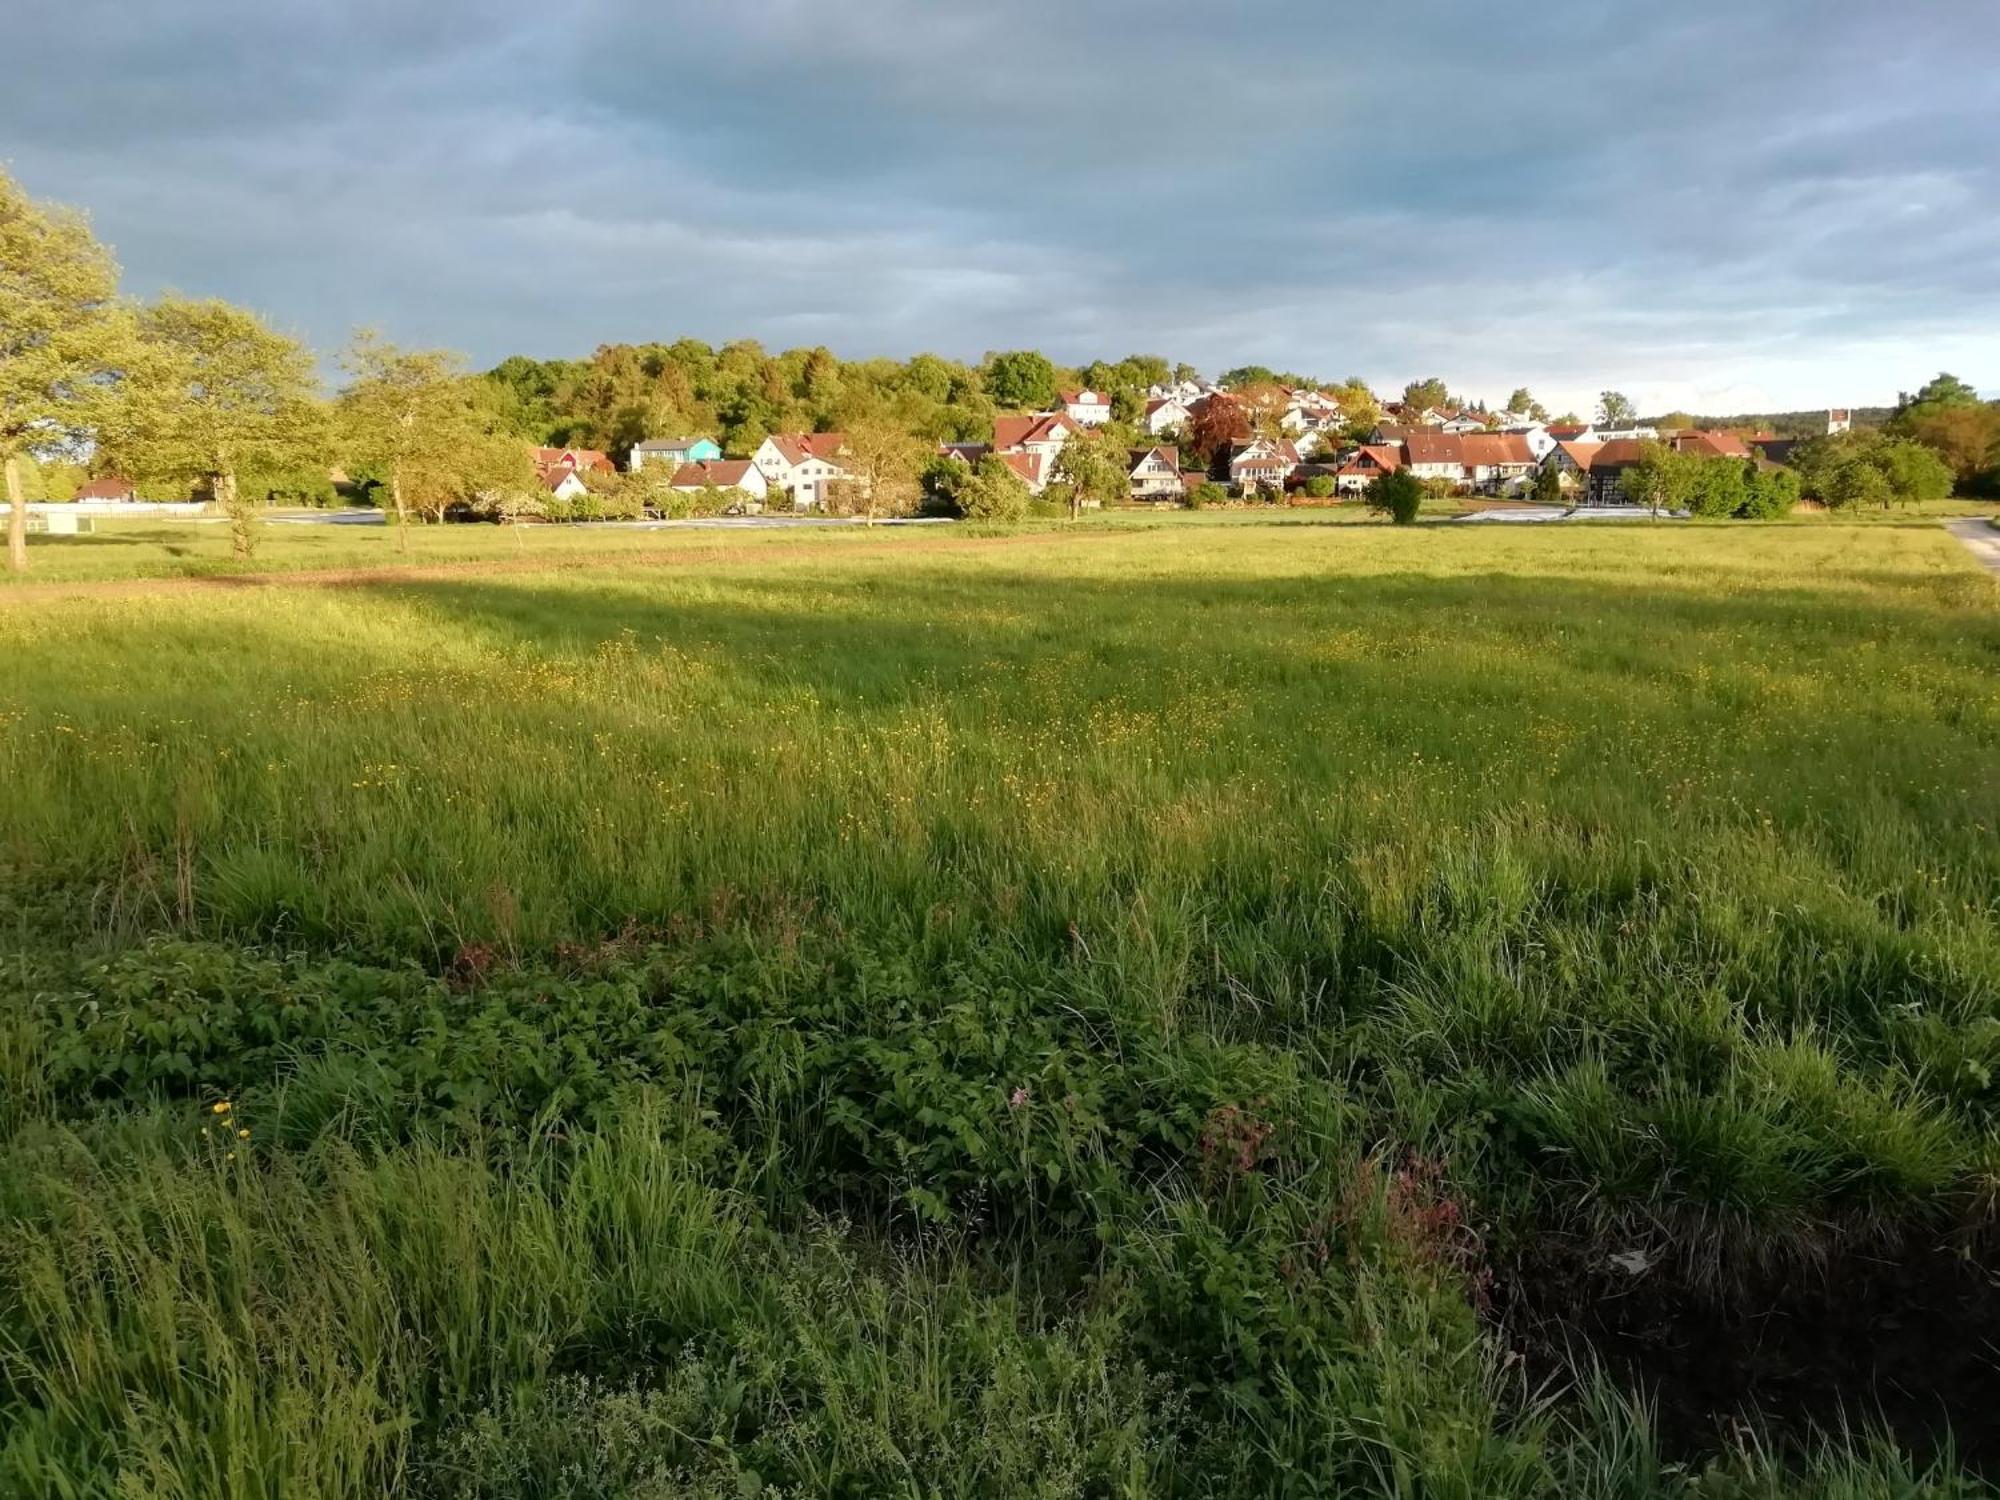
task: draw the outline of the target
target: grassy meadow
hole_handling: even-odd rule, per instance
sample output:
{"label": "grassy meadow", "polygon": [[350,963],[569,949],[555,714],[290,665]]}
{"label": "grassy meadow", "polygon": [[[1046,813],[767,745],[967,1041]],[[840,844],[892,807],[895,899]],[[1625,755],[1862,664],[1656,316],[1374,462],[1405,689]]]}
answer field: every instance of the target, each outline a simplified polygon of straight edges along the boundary
{"label": "grassy meadow", "polygon": [[[546,570],[26,602],[0,609],[0,1223],[0,1494],[144,1497],[858,1495],[1916,1496],[1986,1494],[2000,1309],[1992,1219],[2000,1153],[2000,589],[1937,524],[1385,528],[1196,517],[941,547],[935,536],[647,535]],[[74,548],[68,579],[160,571]]]}

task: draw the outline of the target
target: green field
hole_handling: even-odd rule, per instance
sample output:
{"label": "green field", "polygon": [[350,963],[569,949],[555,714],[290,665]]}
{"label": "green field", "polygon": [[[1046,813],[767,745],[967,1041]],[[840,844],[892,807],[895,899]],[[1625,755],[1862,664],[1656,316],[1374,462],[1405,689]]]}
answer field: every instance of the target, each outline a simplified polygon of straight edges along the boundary
{"label": "green field", "polygon": [[[1986,1493],[2000,1308],[1991,1224],[2000,1154],[2000,589],[1938,525],[1333,527],[1202,517],[939,547],[934,536],[643,538],[590,566],[64,600],[0,609],[0,916],[11,933],[0,1042],[0,1494],[170,1496],[1016,1495],[1873,1496]],[[77,543],[41,577],[155,572]]]}

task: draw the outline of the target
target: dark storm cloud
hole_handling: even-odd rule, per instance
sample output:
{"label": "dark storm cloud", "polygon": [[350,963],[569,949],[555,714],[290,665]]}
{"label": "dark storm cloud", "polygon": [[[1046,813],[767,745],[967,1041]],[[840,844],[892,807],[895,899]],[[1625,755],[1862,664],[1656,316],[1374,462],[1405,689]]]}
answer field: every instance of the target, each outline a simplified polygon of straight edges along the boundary
{"label": "dark storm cloud", "polygon": [[956,0],[744,0],[734,5],[389,3],[30,3],[8,29],[18,55],[59,61],[14,73],[0,103],[0,148],[33,191],[89,206],[142,292],[167,285],[249,301],[330,349],[358,322],[490,360],[508,352],[582,353],[601,340],[681,335],[823,343],[853,355],[1039,344],[1068,359],[1147,348],[1215,367],[1245,359],[1390,382],[1433,371],[1496,400],[1523,380],[1567,402],[1614,382],[1659,405],[1881,399],[1946,364],[1985,384],[2000,382],[2000,25],[1988,0],[1886,7],[1847,0],[1693,0],[1662,17],[1576,0],[1495,11],[1445,3],[971,4]]}

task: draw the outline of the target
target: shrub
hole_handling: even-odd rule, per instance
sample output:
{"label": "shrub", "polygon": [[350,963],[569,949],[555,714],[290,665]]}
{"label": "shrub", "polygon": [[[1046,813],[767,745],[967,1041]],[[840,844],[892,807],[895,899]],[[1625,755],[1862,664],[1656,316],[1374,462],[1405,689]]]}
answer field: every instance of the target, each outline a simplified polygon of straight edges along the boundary
{"label": "shrub", "polygon": [[1366,494],[1366,503],[1371,511],[1389,516],[1396,525],[1413,524],[1417,519],[1429,486],[1407,470],[1399,469],[1378,476],[1370,482]]}
{"label": "shrub", "polygon": [[1027,518],[1033,497],[1027,486],[999,459],[990,455],[982,459],[958,493],[959,511],[965,519],[991,522],[1014,523]]}
{"label": "shrub", "polygon": [[1188,492],[1187,500],[1190,508],[1198,510],[1223,504],[1227,501],[1228,495],[1225,486],[1209,479],[1196,485]]}
{"label": "shrub", "polygon": [[1316,499],[1330,498],[1337,492],[1334,478],[1329,475],[1320,474],[1309,477],[1304,486],[1304,492],[1309,496]]}

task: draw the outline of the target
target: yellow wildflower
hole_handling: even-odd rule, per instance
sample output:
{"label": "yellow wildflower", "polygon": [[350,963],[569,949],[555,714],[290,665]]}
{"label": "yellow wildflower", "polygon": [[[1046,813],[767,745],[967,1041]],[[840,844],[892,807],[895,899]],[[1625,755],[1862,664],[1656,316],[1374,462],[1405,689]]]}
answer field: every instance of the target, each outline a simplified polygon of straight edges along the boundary
{"label": "yellow wildflower", "polygon": [[212,1107],[212,1112],[216,1115],[225,1115],[229,1113],[232,1107],[230,1101],[222,1100],[215,1103]]}

